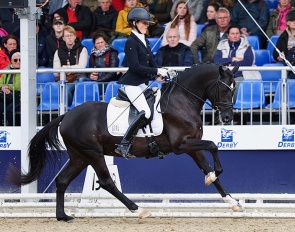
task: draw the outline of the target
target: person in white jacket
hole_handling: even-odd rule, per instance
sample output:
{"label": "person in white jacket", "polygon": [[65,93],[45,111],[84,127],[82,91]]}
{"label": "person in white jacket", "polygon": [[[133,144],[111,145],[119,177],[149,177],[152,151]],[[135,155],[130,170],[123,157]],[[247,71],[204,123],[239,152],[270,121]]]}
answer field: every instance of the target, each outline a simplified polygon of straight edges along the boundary
{"label": "person in white jacket", "polygon": [[174,15],[171,19],[177,18],[175,20],[170,22],[166,24],[164,35],[163,34],[162,46],[164,46],[168,44],[166,37],[166,35],[167,31],[171,28],[177,28],[180,34],[180,38],[179,42],[184,44],[188,46],[192,46],[191,45],[196,38],[197,32],[197,26],[195,22],[194,18],[190,13],[189,9],[187,5],[185,5],[185,1],[181,0],[182,1],[178,1],[174,11]]}

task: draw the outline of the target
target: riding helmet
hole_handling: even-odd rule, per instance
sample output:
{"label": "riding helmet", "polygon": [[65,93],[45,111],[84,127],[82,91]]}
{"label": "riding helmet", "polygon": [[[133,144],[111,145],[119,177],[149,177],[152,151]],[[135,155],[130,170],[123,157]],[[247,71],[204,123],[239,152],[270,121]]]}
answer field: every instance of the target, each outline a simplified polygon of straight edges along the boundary
{"label": "riding helmet", "polygon": [[154,23],[152,19],[151,18],[150,14],[145,8],[141,7],[133,7],[129,12],[127,18],[127,20],[130,24],[133,20],[138,21],[143,21],[149,23]]}

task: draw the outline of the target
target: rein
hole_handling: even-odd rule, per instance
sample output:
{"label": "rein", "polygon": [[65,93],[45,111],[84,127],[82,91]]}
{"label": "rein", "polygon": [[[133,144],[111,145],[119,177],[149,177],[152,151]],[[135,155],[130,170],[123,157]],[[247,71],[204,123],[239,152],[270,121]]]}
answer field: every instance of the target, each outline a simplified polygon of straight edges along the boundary
{"label": "rein", "polygon": [[[203,102],[203,103],[208,105],[217,112],[220,112],[219,107],[220,106],[224,106],[228,108],[233,108],[233,103],[219,102],[219,85],[222,84],[224,85],[231,90],[232,93],[236,87],[232,88],[220,79],[221,77],[222,76],[218,75],[217,79],[207,91],[208,92],[212,89],[217,85],[216,90],[214,102],[214,104],[211,104],[197,95],[192,92],[192,91],[188,89],[184,86],[179,83],[177,77],[173,78],[169,84],[170,86],[171,82],[172,82],[180,87],[198,99]],[[165,113],[166,110],[168,105],[169,99],[171,97],[169,97],[175,85],[170,89],[167,103],[164,111],[158,112],[161,113]],[[162,98],[168,89],[169,87],[169,85],[165,91],[164,91],[158,104],[159,104]],[[157,105],[156,109],[158,107]],[[218,100],[217,98],[218,95]]]}

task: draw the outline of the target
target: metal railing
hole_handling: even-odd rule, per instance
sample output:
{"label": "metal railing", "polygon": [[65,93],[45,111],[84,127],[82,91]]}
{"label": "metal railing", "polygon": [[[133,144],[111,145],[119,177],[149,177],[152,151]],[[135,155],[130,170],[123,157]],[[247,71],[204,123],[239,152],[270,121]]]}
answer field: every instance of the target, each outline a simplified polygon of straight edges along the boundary
{"label": "metal railing", "polygon": [[[242,98],[240,99],[242,102],[240,107],[234,107],[234,111],[235,117],[231,124],[234,125],[238,124],[257,125],[284,125],[293,123],[293,115],[295,112],[295,106],[289,105],[290,97],[289,85],[287,79],[287,73],[290,69],[284,66],[261,66],[257,67],[240,67],[241,72],[245,70],[250,71],[258,70],[259,71],[281,71],[281,78],[279,82],[277,81],[271,82],[265,81],[260,83],[260,93],[256,94],[257,89],[254,89],[254,82],[250,84],[250,93],[247,94],[251,96],[250,107],[244,107],[245,94],[244,83],[239,84]],[[51,108],[45,110],[40,107],[43,101],[42,94],[46,83],[39,83],[39,95],[36,94],[37,114],[37,125],[42,126],[57,116],[65,113],[70,109],[67,103],[67,91],[68,85],[65,80],[65,72],[79,72],[83,73],[98,72],[125,72],[128,68],[100,68],[72,69],[60,69],[56,70],[47,68],[45,69],[37,69],[37,73],[60,73],[60,79],[58,87],[58,108]],[[202,113],[203,121],[204,125],[214,125],[216,118],[213,111],[204,106]],[[99,84],[100,94],[100,101],[105,101],[105,92],[108,82],[100,82]],[[252,107],[252,95],[259,95],[259,106]],[[278,90],[280,94],[278,98],[279,105],[274,106],[275,94]],[[19,73],[19,70],[0,70],[0,73]],[[269,92],[265,94],[263,90],[266,83],[269,83]],[[177,71],[183,71],[186,67],[171,67]],[[14,117],[18,115],[20,112],[15,112]],[[49,94],[56,94],[54,91]],[[113,88],[114,92],[117,91]]]}

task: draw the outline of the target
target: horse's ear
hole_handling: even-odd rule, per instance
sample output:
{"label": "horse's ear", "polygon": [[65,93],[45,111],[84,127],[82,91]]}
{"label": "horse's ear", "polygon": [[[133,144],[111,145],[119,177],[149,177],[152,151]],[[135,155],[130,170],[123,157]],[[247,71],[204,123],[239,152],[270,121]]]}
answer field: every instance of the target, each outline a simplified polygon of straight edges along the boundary
{"label": "horse's ear", "polygon": [[232,69],[232,73],[235,74],[238,70],[240,66],[240,64],[238,64]]}

